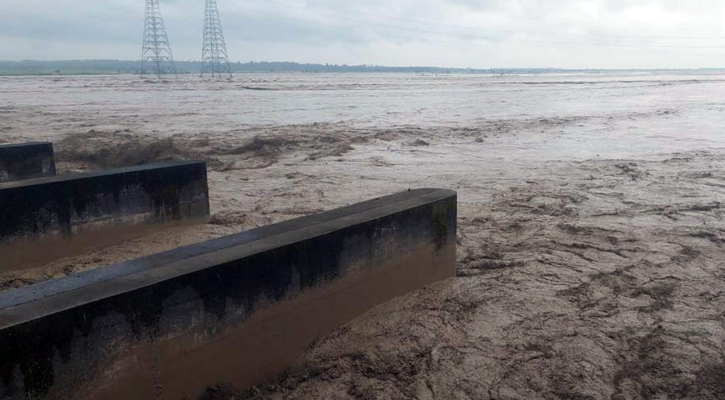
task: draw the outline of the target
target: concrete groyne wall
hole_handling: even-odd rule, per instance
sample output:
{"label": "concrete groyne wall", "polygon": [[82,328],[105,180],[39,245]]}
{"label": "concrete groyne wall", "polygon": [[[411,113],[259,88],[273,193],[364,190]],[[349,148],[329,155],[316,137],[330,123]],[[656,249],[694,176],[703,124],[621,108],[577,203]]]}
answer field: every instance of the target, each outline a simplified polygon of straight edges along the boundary
{"label": "concrete groyne wall", "polygon": [[139,399],[148,398],[171,399],[196,398],[210,385],[225,384],[244,389],[273,376],[294,363],[312,342],[383,302],[429,284],[455,275],[457,198],[454,191],[421,188],[312,216],[288,221],[156,255],[0,294],[0,399]]}
{"label": "concrete groyne wall", "polygon": [[170,162],[164,163],[96,172],[0,183],[0,272],[33,268],[42,263],[143,235],[149,231],[173,224],[199,222],[209,218],[209,203],[205,162]]}
{"label": "concrete groyne wall", "polygon": [[33,143],[11,144],[6,144],[0,145],[0,183],[20,180],[54,176],[56,173],[53,147],[52,143],[40,142],[31,142]]}

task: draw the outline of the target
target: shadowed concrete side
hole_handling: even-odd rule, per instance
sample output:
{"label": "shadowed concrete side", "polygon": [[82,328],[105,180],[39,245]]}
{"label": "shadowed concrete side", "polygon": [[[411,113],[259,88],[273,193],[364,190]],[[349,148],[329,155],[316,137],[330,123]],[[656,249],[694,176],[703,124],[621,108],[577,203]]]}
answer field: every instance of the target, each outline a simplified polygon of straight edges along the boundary
{"label": "shadowed concrete side", "polygon": [[52,143],[42,142],[30,142],[32,143],[12,144],[8,144],[0,145],[0,183],[5,182],[54,176],[56,173],[53,147]]}
{"label": "shadowed concrete side", "polygon": [[33,268],[43,263],[136,237],[172,224],[193,223],[204,221],[210,216],[206,167],[205,162],[170,162],[105,171],[0,183],[0,272]]}
{"label": "shadowed concrete side", "polygon": [[226,384],[244,389],[281,372],[297,360],[312,342],[383,302],[429,284],[455,275],[457,198],[455,192],[436,189],[421,189],[393,195],[321,214],[277,224],[113,266],[0,294],[0,397],[11,399],[94,398],[98,399],[159,398],[168,399],[197,398],[209,385]]}

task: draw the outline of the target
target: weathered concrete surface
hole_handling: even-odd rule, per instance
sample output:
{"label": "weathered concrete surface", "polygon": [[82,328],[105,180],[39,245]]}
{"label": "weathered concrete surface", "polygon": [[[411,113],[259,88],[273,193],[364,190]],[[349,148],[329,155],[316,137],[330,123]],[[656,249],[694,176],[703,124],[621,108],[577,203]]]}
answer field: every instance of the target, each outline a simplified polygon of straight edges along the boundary
{"label": "weathered concrete surface", "polygon": [[303,218],[277,224],[129,262],[0,294],[0,399],[40,398],[115,399],[148,398],[177,399],[198,397],[207,386],[221,383],[244,389],[291,366],[315,340],[379,304],[423,286],[455,275],[457,198],[455,192],[435,189],[410,191]]}
{"label": "weathered concrete surface", "polygon": [[42,142],[29,142],[31,143],[11,144],[0,145],[0,183],[12,181],[45,177],[54,176],[56,173],[53,148],[52,143]]}
{"label": "weathered concrete surface", "polygon": [[206,166],[204,162],[170,162],[164,163],[105,171],[3,183],[0,186],[0,272],[32,268],[45,262],[91,249],[119,242],[171,224],[199,222],[209,217],[209,205]]}

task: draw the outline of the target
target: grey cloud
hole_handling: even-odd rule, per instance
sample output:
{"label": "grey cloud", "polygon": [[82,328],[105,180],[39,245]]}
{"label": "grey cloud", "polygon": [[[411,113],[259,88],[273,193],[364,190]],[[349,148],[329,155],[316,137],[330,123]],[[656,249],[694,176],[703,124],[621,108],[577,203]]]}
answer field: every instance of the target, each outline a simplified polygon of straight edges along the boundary
{"label": "grey cloud", "polygon": [[[578,67],[583,62],[612,66],[613,61],[622,68],[629,65],[667,67],[669,55],[673,66],[682,66],[683,58],[693,66],[712,66],[721,51],[713,47],[724,41],[720,18],[725,14],[725,5],[718,0],[371,0],[360,2],[333,0],[218,0],[232,57],[244,61],[255,59],[312,61],[305,57],[312,53],[320,63],[333,60],[351,63],[409,63],[442,64],[441,60],[454,60],[462,66],[547,66]],[[0,59],[45,58],[66,53],[92,58],[116,57],[133,59],[137,56],[143,22],[143,0],[0,0]],[[203,0],[160,0],[172,44],[178,58],[193,59],[198,56],[201,39]],[[649,55],[655,47],[660,55]],[[404,54],[410,62],[400,61]]]}

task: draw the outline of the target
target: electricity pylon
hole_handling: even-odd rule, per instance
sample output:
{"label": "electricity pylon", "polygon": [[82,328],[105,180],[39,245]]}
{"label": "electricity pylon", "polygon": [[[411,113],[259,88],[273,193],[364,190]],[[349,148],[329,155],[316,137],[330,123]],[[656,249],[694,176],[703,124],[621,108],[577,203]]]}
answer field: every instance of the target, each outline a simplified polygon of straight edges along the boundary
{"label": "electricity pylon", "polygon": [[141,74],[146,74],[148,68],[160,78],[162,74],[172,74],[176,75],[176,67],[174,62],[170,45],[164,22],[160,12],[159,4],[159,0],[146,0],[144,34],[142,51]]}
{"label": "electricity pylon", "polygon": [[206,0],[205,13],[205,19],[203,40],[201,76],[210,72],[212,77],[221,77],[228,74],[231,79],[232,76],[231,67],[229,63],[227,50],[218,10],[216,0]]}

